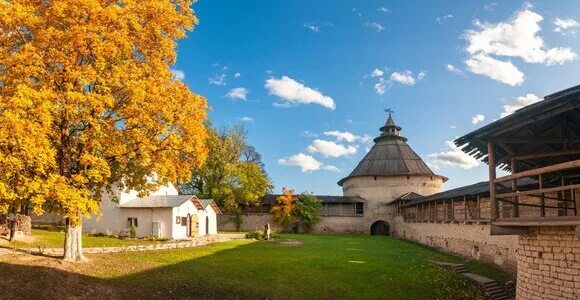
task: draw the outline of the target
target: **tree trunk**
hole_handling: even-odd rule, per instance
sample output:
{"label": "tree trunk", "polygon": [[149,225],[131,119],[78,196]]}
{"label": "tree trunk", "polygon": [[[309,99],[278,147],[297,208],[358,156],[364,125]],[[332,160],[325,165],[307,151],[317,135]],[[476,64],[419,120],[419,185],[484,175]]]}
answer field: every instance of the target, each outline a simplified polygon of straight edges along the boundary
{"label": "tree trunk", "polygon": [[12,242],[14,241],[16,232],[16,215],[14,206],[13,208],[12,206],[11,211],[9,214],[10,230],[10,234],[9,241]]}
{"label": "tree trunk", "polygon": [[16,232],[16,218],[14,218],[14,219],[10,221],[10,234],[9,241],[12,242],[14,241]]}
{"label": "tree trunk", "polygon": [[64,247],[64,251],[63,260],[68,261],[77,262],[85,259],[82,253],[82,223],[73,226],[69,219],[67,217],[66,222],[66,227]]}

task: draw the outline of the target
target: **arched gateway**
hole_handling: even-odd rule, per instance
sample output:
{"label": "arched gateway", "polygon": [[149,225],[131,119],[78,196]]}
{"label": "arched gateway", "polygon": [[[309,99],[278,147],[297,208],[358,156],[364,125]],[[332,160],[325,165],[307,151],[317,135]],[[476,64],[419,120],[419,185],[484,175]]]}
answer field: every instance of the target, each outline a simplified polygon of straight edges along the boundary
{"label": "arched gateway", "polygon": [[381,235],[386,236],[390,235],[390,227],[388,223],[384,221],[380,220],[375,222],[371,225],[370,231],[371,235]]}

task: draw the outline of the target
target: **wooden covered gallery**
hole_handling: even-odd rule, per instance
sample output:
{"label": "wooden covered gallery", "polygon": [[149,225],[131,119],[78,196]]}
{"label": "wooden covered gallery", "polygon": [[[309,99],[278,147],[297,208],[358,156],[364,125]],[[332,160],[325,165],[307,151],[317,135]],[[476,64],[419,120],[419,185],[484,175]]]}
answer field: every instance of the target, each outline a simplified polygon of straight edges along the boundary
{"label": "wooden covered gallery", "polygon": [[[486,181],[438,193],[424,197],[417,197],[403,204],[402,208],[399,212],[407,222],[462,222],[489,223],[491,220],[491,208],[489,182]],[[527,178],[518,179],[518,186],[530,188],[537,184],[537,181]],[[505,191],[511,191],[511,187],[501,185],[498,190]]]}
{"label": "wooden covered gallery", "polygon": [[[578,209],[580,204],[580,85],[545,97],[543,101],[525,107],[508,116],[487,125],[456,140],[455,144],[470,155],[484,160],[489,166],[489,187],[491,235],[518,235],[517,266],[517,286],[516,299],[580,299],[580,218]],[[528,178],[538,181],[533,187],[521,185],[519,179]],[[509,171],[511,175],[496,177],[496,167]]]}
{"label": "wooden covered gallery", "polygon": [[[580,85],[545,97],[544,100],[523,108],[510,115],[489,124],[456,140],[455,144],[468,154],[489,163],[489,196],[491,203],[491,211],[492,233],[510,233],[510,228],[518,232],[527,231],[520,227],[548,225],[580,225],[578,211],[580,184]],[[519,179],[528,178],[538,181],[535,185],[521,185]],[[496,177],[496,167],[512,173],[506,176]]]}

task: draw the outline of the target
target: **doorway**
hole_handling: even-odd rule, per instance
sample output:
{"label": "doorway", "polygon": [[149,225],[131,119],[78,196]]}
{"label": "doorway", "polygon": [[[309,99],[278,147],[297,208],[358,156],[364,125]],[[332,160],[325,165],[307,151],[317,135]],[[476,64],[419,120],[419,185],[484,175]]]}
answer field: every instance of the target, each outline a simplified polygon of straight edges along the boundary
{"label": "doorway", "polygon": [[380,220],[375,222],[371,225],[370,232],[371,235],[376,235],[389,236],[390,234],[390,227],[388,223],[384,221]]}

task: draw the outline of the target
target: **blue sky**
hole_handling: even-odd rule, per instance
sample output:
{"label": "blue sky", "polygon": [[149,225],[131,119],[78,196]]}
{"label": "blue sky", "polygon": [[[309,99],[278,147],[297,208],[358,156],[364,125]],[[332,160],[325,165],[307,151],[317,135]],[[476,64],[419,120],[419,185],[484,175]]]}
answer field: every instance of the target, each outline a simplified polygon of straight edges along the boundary
{"label": "blue sky", "polygon": [[447,142],[494,120],[520,106],[538,101],[545,95],[578,84],[577,71],[579,66],[580,38],[580,2],[574,1],[497,1],[428,1],[235,1],[201,0],[193,6],[201,23],[186,39],[179,42],[177,63],[173,68],[177,77],[187,83],[193,91],[206,97],[211,107],[210,118],[216,127],[244,123],[249,133],[249,141],[261,154],[278,193],[283,186],[319,194],[342,194],[336,182],[349,173],[372,145],[367,140],[378,135],[378,129],[386,120],[385,107],[394,110],[394,117],[413,149],[439,174],[449,177],[447,189],[487,179],[486,166],[463,155]]}

